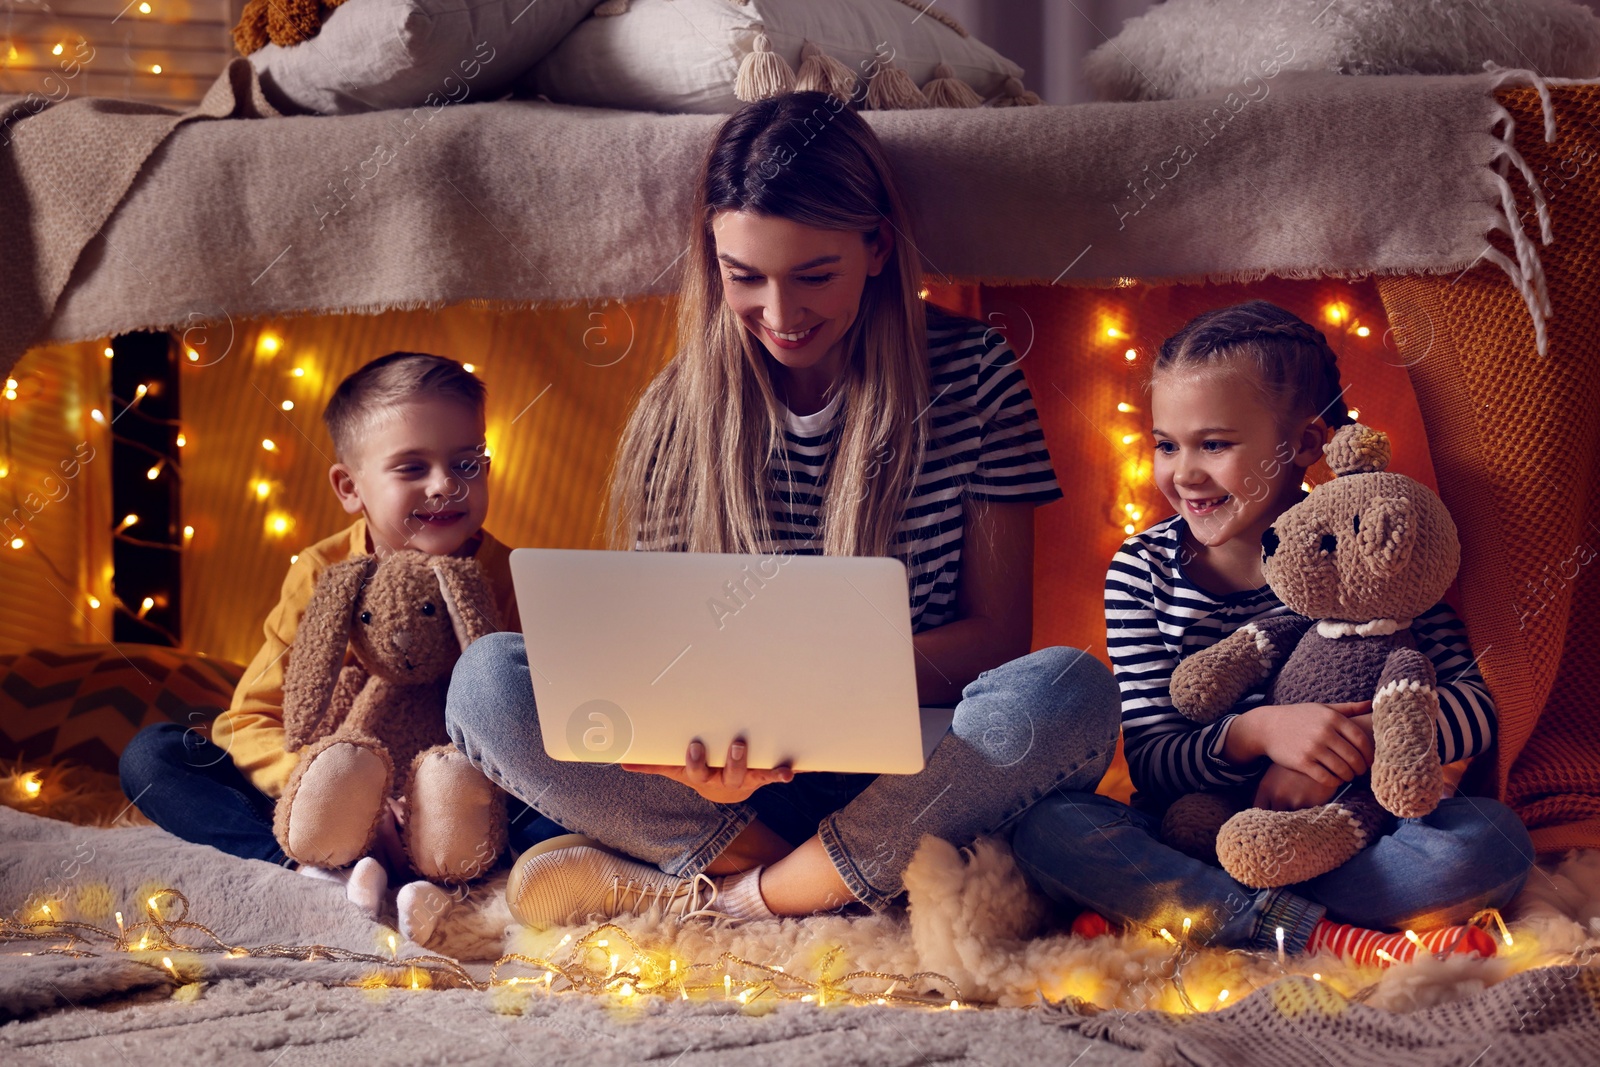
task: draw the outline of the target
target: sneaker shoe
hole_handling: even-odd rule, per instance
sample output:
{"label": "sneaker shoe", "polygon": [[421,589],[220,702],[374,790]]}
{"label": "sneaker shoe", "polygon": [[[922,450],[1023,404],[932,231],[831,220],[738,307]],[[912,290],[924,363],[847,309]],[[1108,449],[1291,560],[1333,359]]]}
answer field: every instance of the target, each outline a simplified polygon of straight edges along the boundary
{"label": "sneaker shoe", "polygon": [[506,888],[508,907],[519,923],[535,929],[574,925],[596,918],[609,920],[628,915],[645,915],[656,909],[663,915],[684,919],[721,917],[710,908],[719,893],[718,882],[702,874],[691,878],[679,877],[615,852],[582,835],[569,834],[542,842],[520,855],[513,867]]}

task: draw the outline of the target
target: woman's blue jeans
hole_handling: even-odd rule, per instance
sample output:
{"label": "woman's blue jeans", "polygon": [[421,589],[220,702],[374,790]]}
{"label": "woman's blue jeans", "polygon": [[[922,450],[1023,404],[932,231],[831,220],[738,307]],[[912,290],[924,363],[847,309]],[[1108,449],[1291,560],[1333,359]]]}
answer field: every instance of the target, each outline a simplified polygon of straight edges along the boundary
{"label": "woman's blue jeans", "polygon": [[1119,701],[1112,675],[1098,660],[1076,649],[1046,648],[985,672],[965,688],[951,726],[920,773],[909,775],[798,774],[794,782],[764,786],[746,803],[716,804],[678,782],[656,775],[629,772],[616,765],[559,761],[547,755],[541,737],[522,634],[498,633],[479,639],[466,650],[454,671],[447,701],[447,728],[458,747],[502,788],[562,824],[678,876],[698,875],[754,820],[761,819],[790,841],[818,835],[840,876],[855,898],[879,910],[903,892],[902,874],[924,833],[961,845],[1003,828],[1037,801],[1055,791],[1093,789],[1113,757],[1119,721]]}
{"label": "woman's blue jeans", "polygon": [[1504,906],[1521,888],[1534,862],[1533,845],[1520,819],[1503,804],[1484,797],[1451,797],[1425,818],[1400,820],[1396,828],[1334,871],[1291,887],[1261,890],[1247,888],[1220,869],[1169,847],[1158,840],[1159,820],[1113,799],[1085,792],[1057,794],[1041,802],[1018,824],[1012,843],[1020,866],[1045,893],[1060,903],[1088,908],[1121,922],[1177,932],[1189,916],[1196,944],[1273,949],[1277,926],[1285,929],[1285,948],[1301,952],[1320,918],[1376,929],[1427,928],[1465,921],[1482,908]]}

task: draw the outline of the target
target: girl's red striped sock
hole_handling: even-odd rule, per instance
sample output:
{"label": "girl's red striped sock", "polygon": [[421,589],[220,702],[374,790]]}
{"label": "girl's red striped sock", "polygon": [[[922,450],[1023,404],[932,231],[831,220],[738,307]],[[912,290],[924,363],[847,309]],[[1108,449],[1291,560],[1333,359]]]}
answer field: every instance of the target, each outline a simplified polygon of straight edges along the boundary
{"label": "girl's red striped sock", "polygon": [[1334,923],[1324,919],[1318,922],[1309,939],[1305,950],[1308,955],[1326,950],[1349,964],[1383,966],[1412,960],[1419,950],[1431,953],[1474,953],[1485,958],[1494,957],[1497,947],[1493,937],[1483,929],[1473,926],[1449,926],[1415,935],[1416,942],[1403,933],[1391,934],[1350,925]]}

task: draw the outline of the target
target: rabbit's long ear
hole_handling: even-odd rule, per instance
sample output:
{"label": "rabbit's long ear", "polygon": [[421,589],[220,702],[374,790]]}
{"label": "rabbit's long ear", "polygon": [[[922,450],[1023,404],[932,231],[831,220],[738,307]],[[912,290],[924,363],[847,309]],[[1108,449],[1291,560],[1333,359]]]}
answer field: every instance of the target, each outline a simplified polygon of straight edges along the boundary
{"label": "rabbit's long ear", "polygon": [[369,579],[373,560],[363,555],[329,566],[320,576],[311,599],[299,623],[285,672],[283,709],[287,743],[293,750],[317,734],[327,710],[347,652],[355,607],[364,583]]}
{"label": "rabbit's long ear", "polygon": [[445,604],[459,643],[463,650],[478,638],[501,629],[498,614],[486,575],[476,560],[468,558],[440,557],[433,564]]}

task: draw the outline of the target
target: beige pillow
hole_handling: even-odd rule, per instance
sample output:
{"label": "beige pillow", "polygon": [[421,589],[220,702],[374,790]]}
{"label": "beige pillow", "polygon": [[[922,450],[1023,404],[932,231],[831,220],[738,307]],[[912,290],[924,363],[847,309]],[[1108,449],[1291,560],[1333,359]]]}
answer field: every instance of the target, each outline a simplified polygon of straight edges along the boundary
{"label": "beige pillow", "polygon": [[1119,34],[1092,51],[1085,61],[1085,75],[1101,99],[1123,101],[1187,98],[1242,86],[1246,78],[1274,77],[1280,70],[1368,75],[1481,73],[1487,60],[1505,67],[1528,68],[1546,76],[1588,78],[1600,75],[1600,17],[1569,0],[1171,0],[1127,22]]}
{"label": "beige pillow", "polygon": [[[789,88],[817,88],[851,95],[838,81],[855,76],[855,97],[867,107],[976,106],[981,103],[1038,103],[1021,85],[1022,69],[973,37],[934,4],[906,0],[608,0],[535,66],[517,91],[565,103],[662,112],[729,113],[746,101]],[[822,86],[806,80],[821,66],[833,72],[834,82]]]}

